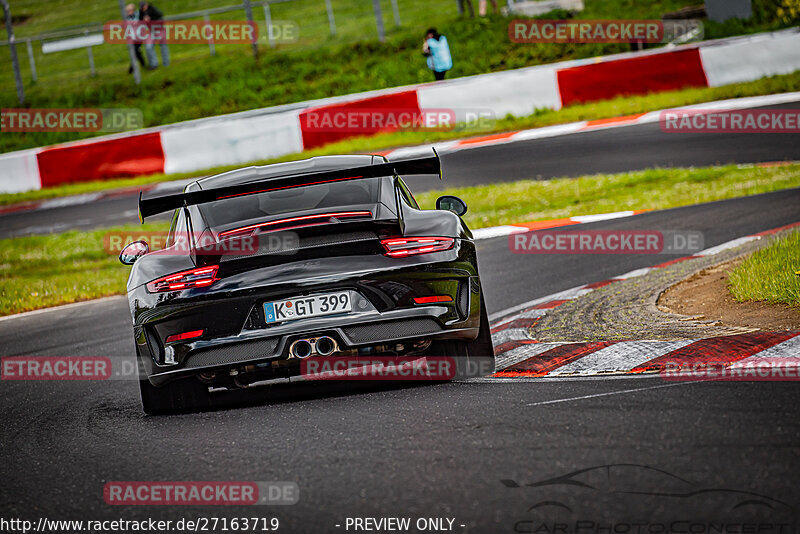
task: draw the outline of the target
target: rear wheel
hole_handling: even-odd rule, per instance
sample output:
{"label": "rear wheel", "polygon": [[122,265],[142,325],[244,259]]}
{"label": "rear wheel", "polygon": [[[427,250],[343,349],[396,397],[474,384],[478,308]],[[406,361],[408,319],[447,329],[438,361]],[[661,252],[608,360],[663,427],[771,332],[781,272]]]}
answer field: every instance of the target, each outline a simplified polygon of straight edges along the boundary
{"label": "rear wheel", "polygon": [[473,340],[444,340],[433,343],[429,351],[430,355],[452,357],[456,359],[457,365],[457,377],[468,377],[483,376],[494,372],[495,359],[490,326],[484,300],[481,294],[480,330],[477,337]]}
{"label": "rear wheel", "polygon": [[207,407],[211,405],[211,396],[207,386],[194,377],[183,378],[159,387],[154,386],[145,378],[140,377],[140,389],[142,405],[144,412],[151,415]]}

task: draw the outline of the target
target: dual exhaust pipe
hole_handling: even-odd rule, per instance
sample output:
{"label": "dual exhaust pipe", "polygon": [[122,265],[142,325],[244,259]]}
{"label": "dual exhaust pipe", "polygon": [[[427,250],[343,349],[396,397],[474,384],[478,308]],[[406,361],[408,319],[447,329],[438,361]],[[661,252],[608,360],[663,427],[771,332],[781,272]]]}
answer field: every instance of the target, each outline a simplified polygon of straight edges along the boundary
{"label": "dual exhaust pipe", "polygon": [[335,340],[328,336],[323,336],[318,338],[302,339],[294,341],[289,347],[290,356],[302,359],[308,358],[315,353],[320,356],[328,356],[334,353],[338,348]]}

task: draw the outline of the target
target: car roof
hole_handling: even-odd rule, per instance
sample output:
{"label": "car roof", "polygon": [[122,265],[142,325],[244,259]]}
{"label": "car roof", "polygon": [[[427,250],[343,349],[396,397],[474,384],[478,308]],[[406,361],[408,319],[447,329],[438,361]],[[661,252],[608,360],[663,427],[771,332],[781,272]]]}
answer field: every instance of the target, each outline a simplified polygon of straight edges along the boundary
{"label": "car roof", "polygon": [[278,176],[287,176],[364,166],[386,162],[385,157],[370,155],[334,155],[330,156],[319,156],[311,158],[262,166],[252,166],[227,172],[217,175],[200,179],[187,185],[185,191],[196,191],[243,184]]}

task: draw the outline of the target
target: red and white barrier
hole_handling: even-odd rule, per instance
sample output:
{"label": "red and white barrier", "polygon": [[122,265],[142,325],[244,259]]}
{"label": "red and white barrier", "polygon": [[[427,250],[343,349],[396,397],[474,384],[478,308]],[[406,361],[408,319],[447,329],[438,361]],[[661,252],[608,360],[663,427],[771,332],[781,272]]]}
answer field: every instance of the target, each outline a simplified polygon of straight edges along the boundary
{"label": "red and white barrier", "polygon": [[36,155],[39,149],[28,149],[30,150],[17,151],[4,154],[0,154],[0,192],[13,193],[41,189],[41,185],[37,160]]}
{"label": "red and white barrier", "polygon": [[532,114],[538,109],[558,109],[562,107],[557,78],[558,64],[539,66],[461,78],[449,81],[420,85],[417,90],[421,109],[454,109],[457,120],[462,122],[466,120],[465,114],[470,111],[488,110],[492,112],[495,118],[502,118],[507,115],[524,116]]}
{"label": "red and white barrier", "polygon": [[708,79],[709,86],[714,87],[735,83],[755,80],[768,76],[792,73],[800,68],[800,32],[792,31],[764,34],[726,41],[717,45],[713,42],[699,48],[704,70]]}
{"label": "red and white barrier", "polygon": [[[395,91],[367,98],[319,106],[310,107],[300,113],[300,128],[302,133],[303,147],[307,149],[314,148],[351,137],[372,135],[392,130],[385,127],[387,121],[382,119],[391,115],[405,113],[417,118],[421,113],[416,88],[411,90]],[[364,110],[369,113],[374,120],[358,131],[351,131],[347,128],[338,129],[321,128],[320,123],[333,123],[339,117],[346,117],[348,113],[357,113]]]}
{"label": "red and white barrier", "polygon": [[666,53],[643,55],[562,69],[558,70],[558,83],[563,105],[568,105],[614,98],[623,95],[645,94],[680,89],[686,87],[707,87],[708,83],[700,57],[699,52],[695,47]]}
{"label": "red and white barrier", "polygon": [[251,116],[234,116],[228,120],[194,121],[161,131],[161,141],[164,151],[164,173],[190,172],[220,166],[245,163],[300,152],[304,149],[298,119],[299,111],[286,111],[282,112]]}
{"label": "red and white barrier", "polygon": [[450,109],[458,120],[464,120],[467,113],[486,111],[498,119],[509,115],[524,116],[543,108],[560,109],[563,105],[689,87],[708,87],[755,80],[765,76],[790,73],[800,69],[800,31],[793,30],[688,45],[531,67],[412,86],[343,96],[174,124],[128,134],[93,138],[88,140],[0,155],[0,192],[18,192],[66,183],[163,172],[168,173],[187,172],[218,166],[240,164],[299,152],[350,137],[374,134],[388,129],[379,127],[366,131],[324,131],[314,127],[311,117],[368,109],[371,114],[406,112],[416,116],[426,109]]}
{"label": "red and white barrier", "polygon": [[160,173],[164,171],[164,153],[161,142],[161,133],[156,131],[133,136],[95,139],[69,144],[47,147],[38,152],[37,157],[41,187],[49,187],[71,182]]}

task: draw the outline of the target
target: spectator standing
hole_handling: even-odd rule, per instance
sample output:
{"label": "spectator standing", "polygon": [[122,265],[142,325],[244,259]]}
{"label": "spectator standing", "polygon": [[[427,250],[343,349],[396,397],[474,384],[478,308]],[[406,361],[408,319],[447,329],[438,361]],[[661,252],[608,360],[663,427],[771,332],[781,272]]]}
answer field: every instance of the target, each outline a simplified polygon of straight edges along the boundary
{"label": "spectator standing", "polygon": [[[140,22],[139,13],[136,9],[135,5],[131,3],[126,5],[126,12],[125,21],[133,24],[134,26]],[[134,41],[133,44],[136,57],[142,67],[146,66],[141,51],[142,44],[141,42]],[[133,72],[133,65],[130,65],[129,70],[129,74]]]}
{"label": "spectator standing", "polygon": [[[487,14],[487,0],[479,0],[479,15],[482,17]],[[493,8],[493,12],[496,16],[499,13],[498,8],[497,0],[491,0],[492,8]]]}
{"label": "spectator standing", "polygon": [[435,80],[444,80],[446,72],[452,68],[452,60],[448,43],[446,37],[439,34],[435,28],[429,28],[426,33],[425,40],[423,44],[423,53],[427,58],[427,64],[429,69],[433,71]]}
{"label": "spectator standing", "polygon": [[[151,32],[155,29],[158,33],[163,33],[163,29],[159,27],[163,24],[163,14],[154,6],[146,1],[141,1],[139,15],[141,20],[145,21],[150,27]],[[158,60],[155,50],[155,40],[150,37],[145,44],[145,48],[148,60],[149,69],[154,69],[158,67]],[[159,41],[162,63],[163,66],[168,66],[170,61],[168,47],[164,36]]]}
{"label": "spectator standing", "polygon": [[466,4],[469,10],[469,16],[474,19],[475,13],[473,5],[471,0],[458,0],[459,13],[462,14],[464,13],[464,5]]}

